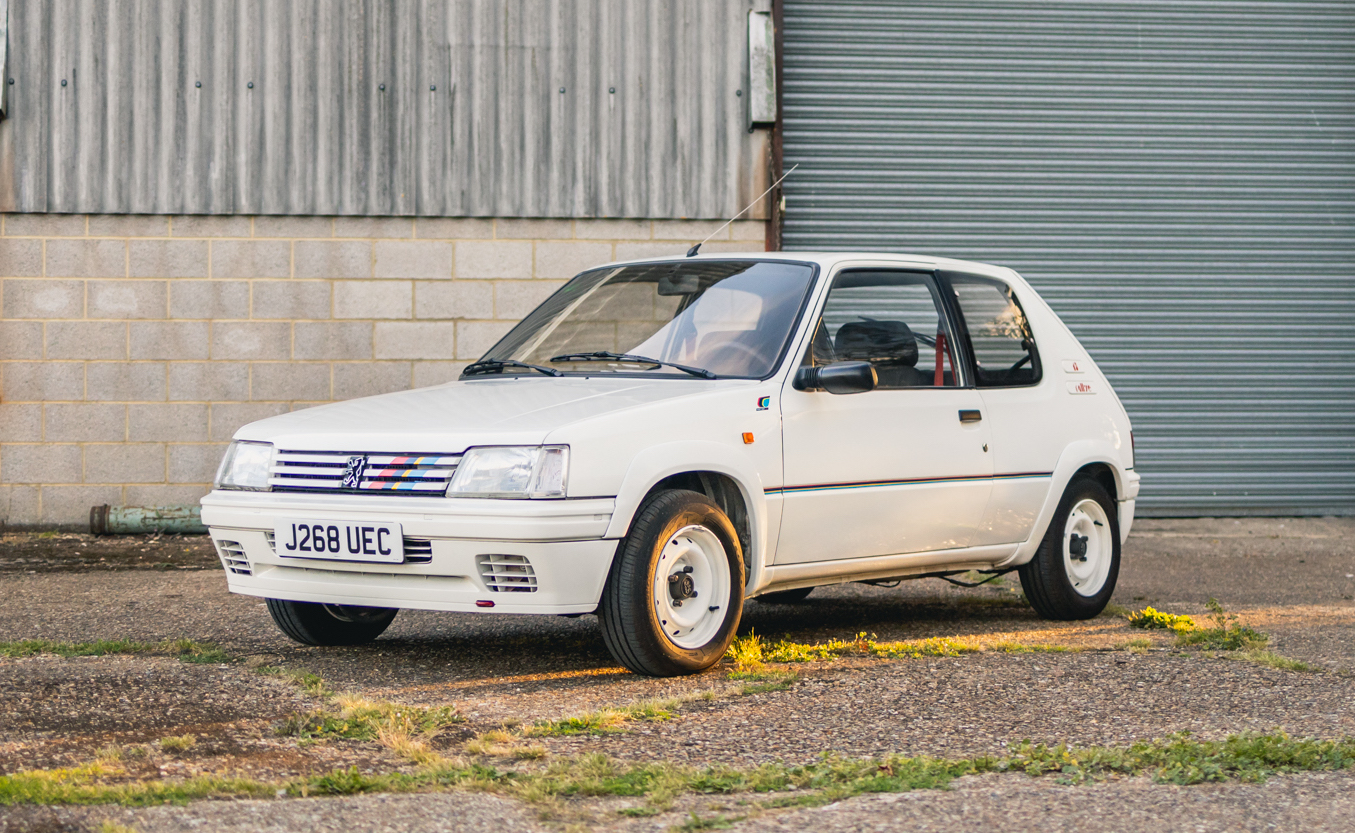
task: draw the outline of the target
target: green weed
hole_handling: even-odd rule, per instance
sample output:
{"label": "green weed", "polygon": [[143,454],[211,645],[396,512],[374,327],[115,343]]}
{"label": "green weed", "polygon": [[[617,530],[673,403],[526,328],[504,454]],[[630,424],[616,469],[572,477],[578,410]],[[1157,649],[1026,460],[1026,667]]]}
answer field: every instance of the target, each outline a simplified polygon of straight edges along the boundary
{"label": "green weed", "polygon": [[1195,646],[1207,649],[1227,651],[1253,651],[1262,649],[1268,641],[1268,635],[1240,623],[1238,615],[1227,613],[1216,599],[1210,598],[1207,603],[1210,614],[1211,627],[1200,628],[1187,632],[1178,632],[1177,644],[1184,646]]}

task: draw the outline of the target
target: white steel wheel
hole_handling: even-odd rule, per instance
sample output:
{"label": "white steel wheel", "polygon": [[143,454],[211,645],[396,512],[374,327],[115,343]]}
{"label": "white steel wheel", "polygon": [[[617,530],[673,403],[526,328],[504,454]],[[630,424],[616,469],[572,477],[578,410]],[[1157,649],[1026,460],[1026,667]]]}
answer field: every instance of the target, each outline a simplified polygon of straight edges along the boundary
{"label": "white steel wheel", "polygon": [[693,649],[706,645],[724,625],[726,614],[724,609],[731,583],[728,555],[718,536],[703,525],[688,525],[670,536],[660,552],[654,576],[652,591],[656,614],[665,638],[680,648]]}
{"label": "white steel wheel", "polygon": [[1115,501],[1106,486],[1091,477],[1076,477],[1068,485],[1037,551],[1029,562],[1019,568],[1022,587],[1028,600],[1039,615],[1047,619],[1067,621],[1092,618],[1104,610],[1114,592],[1119,570],[1120,544]]}
{"label": "white steel wheel", "polygon": [[1111,566],[1113,550],[1110,535],[1109,519],[1100,503],[1092,499],[1084,499],[1075,504],[1069,513],[1062,544],[1062,551],[1067,575],[1074,591],[1085,597],[1095,596],[1103,588]]}
{"label": "white steel wheel", "polygon": [[698,673],[718,663],[735,636],[743,608],[745,579],[743,555],[737,530],[723,510],[704,494],[680,488],[655,492],[640,509],[614,559],[598,610],[603,639],[613,657],[632,671],[656,677]]}

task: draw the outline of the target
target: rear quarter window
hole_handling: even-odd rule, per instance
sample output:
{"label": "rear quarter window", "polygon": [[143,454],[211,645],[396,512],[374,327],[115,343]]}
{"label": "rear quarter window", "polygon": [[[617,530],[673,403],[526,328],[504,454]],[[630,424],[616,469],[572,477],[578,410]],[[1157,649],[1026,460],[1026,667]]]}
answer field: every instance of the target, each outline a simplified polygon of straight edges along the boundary
{"label": "rear quarter window", "polygon": [[1009,285],[999,280],[975,276],[953,274],[948,276],[964,320],[975,365],[977,387],[1006,387],[1035,385],[1041,380],[1042,372],[1038,351],[1033,334],[1018,298]]}

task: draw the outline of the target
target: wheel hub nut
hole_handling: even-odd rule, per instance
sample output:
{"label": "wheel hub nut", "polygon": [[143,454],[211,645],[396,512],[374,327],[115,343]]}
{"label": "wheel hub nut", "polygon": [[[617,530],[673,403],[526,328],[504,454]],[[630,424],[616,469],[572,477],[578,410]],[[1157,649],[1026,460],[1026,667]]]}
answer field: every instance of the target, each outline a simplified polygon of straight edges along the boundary
{"label": "wheel hub nut", "polygon": [[1069,546],[1070,559],[1084,562],[1087,561],[1087,550],[1088,536],[1083,536],[1073,532],[1070,537]]}
{"label": "wheel hub nut", "polygon": [[694,586],[694,582],[690,574],[691,568],[689,567],[682,572],[672,574],[668,578],[668,587],[670,595],[676,606],[684,600],[696,597],[698,594]]}

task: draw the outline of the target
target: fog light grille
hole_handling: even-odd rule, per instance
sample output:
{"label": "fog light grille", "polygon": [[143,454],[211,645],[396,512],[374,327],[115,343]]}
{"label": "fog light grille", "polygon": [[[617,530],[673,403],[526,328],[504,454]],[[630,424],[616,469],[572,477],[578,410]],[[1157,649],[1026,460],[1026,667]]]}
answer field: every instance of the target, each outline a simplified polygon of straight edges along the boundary
{"label": "fog light grille", "polygon": [[232,573],[251,577],[252,571],[243,547],[238,541],[216,541],[217,551],[225,569]]}
{"label": "fog light grille", "polygon": [[537,592],[537,578],[529,560],[525,556],[502,554],[481,554],[476,557],[477,566],[484,583],[491,592]]}

